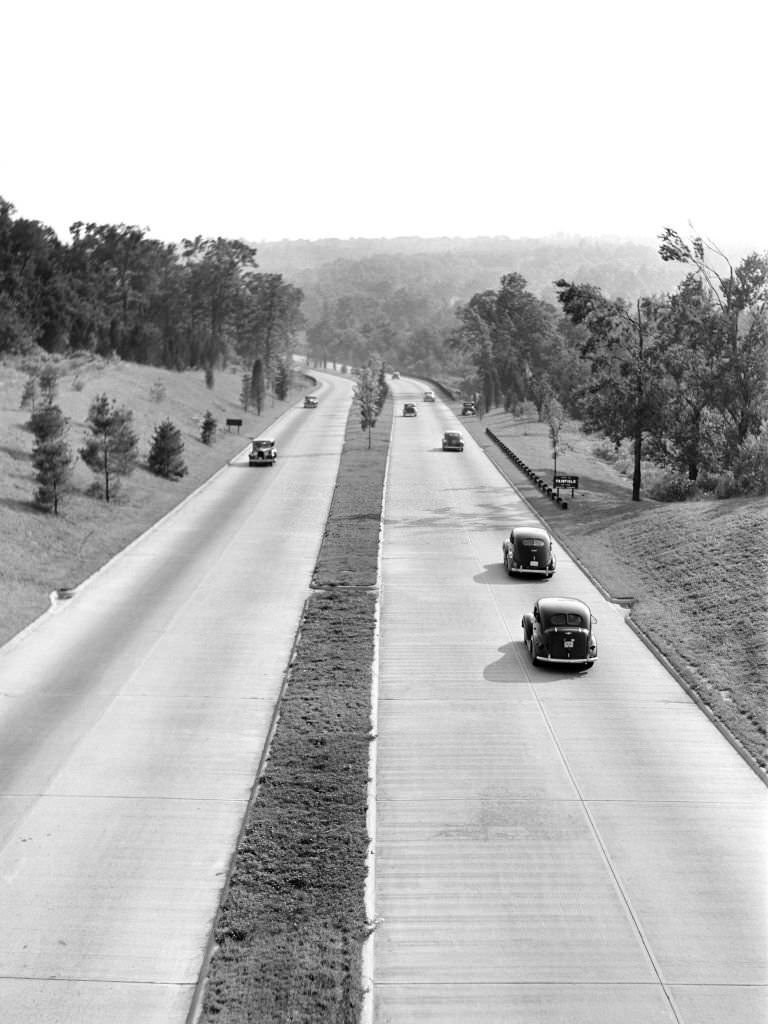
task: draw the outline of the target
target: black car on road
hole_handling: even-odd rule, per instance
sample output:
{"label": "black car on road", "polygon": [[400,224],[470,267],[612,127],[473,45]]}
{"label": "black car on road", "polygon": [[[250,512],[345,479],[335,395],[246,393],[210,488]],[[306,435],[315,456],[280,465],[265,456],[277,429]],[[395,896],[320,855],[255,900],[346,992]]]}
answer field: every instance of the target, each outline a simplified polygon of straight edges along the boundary
{"label": "black car on road", "polygon": [[538,600],[534,605],[533,612],[523,615],[522,624],[524,642],[534,666],[544,664],[575,665],[588,670],[597,659],[597,644],[593,631],[593,624],[597,621],[586,604],[580,600],[568,597],[546,597]]}
{"label": "black car on road", "polygon": [[551,535],[543,528],[535,526],[519,526],[512,529],[508,539],[503,540],[503,560],[504,566],[510,576],[522,573],[551,577],[556,570],[556,559]]}

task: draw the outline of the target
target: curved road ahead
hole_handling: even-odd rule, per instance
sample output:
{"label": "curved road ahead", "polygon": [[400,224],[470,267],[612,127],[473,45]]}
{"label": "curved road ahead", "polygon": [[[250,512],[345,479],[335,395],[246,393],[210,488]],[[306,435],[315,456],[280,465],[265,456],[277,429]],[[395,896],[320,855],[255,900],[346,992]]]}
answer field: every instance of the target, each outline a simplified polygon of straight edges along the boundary
{"label": "curved road ahead", "polygon": [[[512,525],[535,519],[471,438],[463,454],[441,452],[441,431],[462,425],[445,405],[422,403],[423,384],[395,381],[397,400],[383,527],[376,789],[374,983],[367,1016],[379,1024],[759,1024],[768,1020],[766,828],[767,789],[627,626],[622,609],[607,602],[562,550],[553,580],[528,582],[508,578],[501,565],[501,544]],[[588,673],[575,674],[531,666],[522,643],[521,616],[544,593],[585,598],[598,618],[599,663]],[[417,401],[417,419],[398,416],[404,399]]]}
{"label": "curved road ahead", "polygon": [[344,437],[351,383],[321,375],[317,410],[290,409],[273,425],[279,453],[275,467],[250,469],[243,454],[82,587],[73,599],[50,612],[0,651],[0,1019],[5,1024],[178,1024],[186,1019],[231,856],[255,778],[322,537]]}

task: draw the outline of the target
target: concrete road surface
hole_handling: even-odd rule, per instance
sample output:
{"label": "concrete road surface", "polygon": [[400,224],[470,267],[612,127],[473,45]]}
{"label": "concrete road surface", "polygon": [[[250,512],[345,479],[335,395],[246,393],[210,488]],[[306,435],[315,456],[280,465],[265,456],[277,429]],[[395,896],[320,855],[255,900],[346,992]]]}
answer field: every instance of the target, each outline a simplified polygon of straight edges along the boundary
{"label": "concrete road surface", "polygon": [[259,764],[321,540],[337,470],[351,394],[350,383],[321,377],[318,409],[290,408],[273,426],[279,452],[276,466],[250,469],[244,454],[64,602],[0,651],[0,1024],[181,1024],[187,1017],[220,895]]}
{"label": "concrete road surface", "polygon": [[[513,525],[536,520],[470,438],[463,454],[440,451],[441,431],[462,426],[444,405],[421,403],[422,384],[397,381],[398,402],[416,400],[417,418],[395,418],[383,533],[376,790],[374,982],[365,1015],[379,1024],[759,1024],[768,1020],[766,953],[766,839],[768,835],[766,788],[626,624],[624,610],[606,601],[560,548],[557,573],[550,581],[510,579],[501,566],[502,541]],[[521,618],[539,596],[561,594],[585,599],[598,619],[599,662],[589,673],[532,667],[522,641]]]}

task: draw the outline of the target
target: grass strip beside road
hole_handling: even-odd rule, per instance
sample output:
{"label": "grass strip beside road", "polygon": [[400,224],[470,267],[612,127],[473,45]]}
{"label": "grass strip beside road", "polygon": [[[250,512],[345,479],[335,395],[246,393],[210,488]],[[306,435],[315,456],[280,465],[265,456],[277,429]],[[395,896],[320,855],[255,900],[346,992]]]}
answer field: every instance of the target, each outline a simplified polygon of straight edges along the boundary
{"label": "grass strip beside road", "polygon": [[313,579],[314,593],[307,599],[266,762],[246,819],[215,929],[215,939],[199,1021],[232,1024],[283,1022],[356,1024],[362,1006],[361,951],[369,929],[364,904],[368,837],[366,820],[379,537],[384,484],[393,406],[388,399],[370,440],[360,429],[355,405],[350,413],[337,481]]}

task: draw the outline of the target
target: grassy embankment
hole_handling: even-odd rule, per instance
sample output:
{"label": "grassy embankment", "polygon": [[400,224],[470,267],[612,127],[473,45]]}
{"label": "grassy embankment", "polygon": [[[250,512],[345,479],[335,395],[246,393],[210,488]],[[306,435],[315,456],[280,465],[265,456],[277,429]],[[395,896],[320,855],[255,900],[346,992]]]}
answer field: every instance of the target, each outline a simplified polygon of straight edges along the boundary
{"label": "grassy embankment", "polygon": [[370,449],[353,408],[349,418],[338,478],[312,584],[315,591],[306,603],[269,750],[247,817],[215,930],[215,945],[202,1002],[201,1021],[234,1024],[284,1022],[353,1024],[359,1020],[361,1004],[361,950],[368,931],[364,901],[367,843],[366,812],[371,720],[371,692],[381,508],[392,411],[389,399],[375,428]]}
{"label": "grassy embankment", "polygon": [[[34,439],[27,426],[31,410],[19,408],[26,376],[16,359],[0,362],[0,644],[4,643],[48,609],[50,591],[76,586],[174,507],[247,445],[248,435],[262,432],[297,399],[295,390],[286,404],[268,397],[262,416],[243,412],[239,405],[240,375],[229,371],[217,373],[213,389],[206,388],[202,372],[177,372],[83,355],[59,360],[60,380],[56,401],[70,420],[68,440],[73,452],[82,445],[87,429],[85,421],[91,401],[102,392],[133,411],[141,458],[145,459],[157,424],[169,417],[182,432],[188,474],[178,481],[168,481],[154,475],[140,465],[124,480],[117,500],[108,504],[86,493],[96,478],[79,459],[75,467],[72,493],[66,496],[59,516],[37,510],[31,502],[36,488],[31,460]],[[208,409],[220,425],[213,445],[200,442],[200,422]],[[242,418],[240,432],[225,429],[226,418]]]}
{"label": "grassy embankment", "polygon": [[594,442],[571,424],[565,435],[566,453],[558,459],[558,470],[578,476],[580,486],[565,512],[539,491],[484,434],[487,427],[542,478],[552,481],[552,457],[547,425],[495,411],[478,420],[463,421],[492,458],[505,470],[537,514],[546,518],[555,535],[610,596],[631,606],[631,621],[678,674],[688,688],[763,770],[768,764],[766,745],[766,691],[768,687],[768,498],[715,499],[684,503],[631,502],[631,479],[593,455]]}

